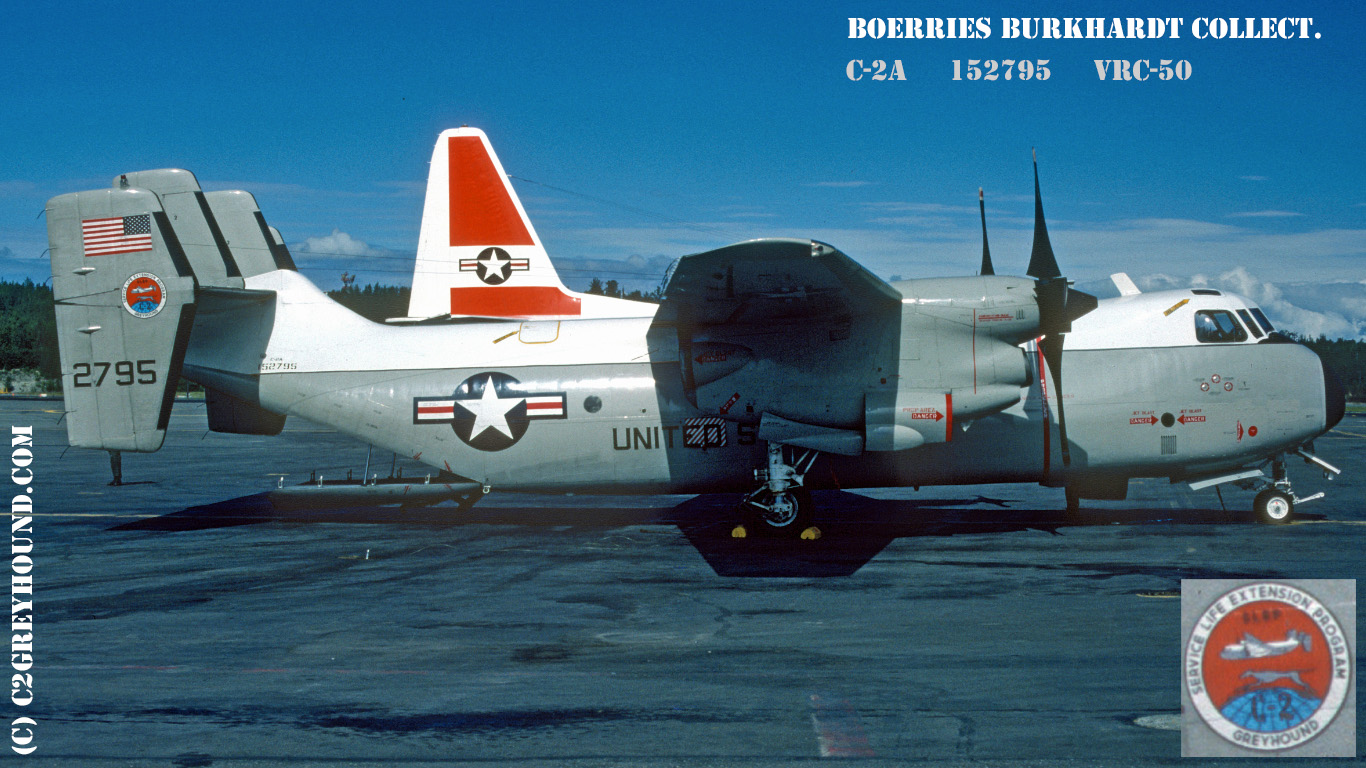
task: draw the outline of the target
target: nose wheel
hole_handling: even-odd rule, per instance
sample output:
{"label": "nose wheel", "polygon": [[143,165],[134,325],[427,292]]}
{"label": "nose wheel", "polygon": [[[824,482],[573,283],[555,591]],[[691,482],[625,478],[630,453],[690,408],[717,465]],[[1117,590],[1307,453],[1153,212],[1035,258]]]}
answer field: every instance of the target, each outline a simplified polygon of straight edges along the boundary
{"label": "nose wheel", "polygon": [[1265,489],[1258,493],[1254,499],[1253,510],[1259,522],[1267,524],[1285,524],[1291,522],[1294,516],[1294,496],[1286,492],[1273,487]]}

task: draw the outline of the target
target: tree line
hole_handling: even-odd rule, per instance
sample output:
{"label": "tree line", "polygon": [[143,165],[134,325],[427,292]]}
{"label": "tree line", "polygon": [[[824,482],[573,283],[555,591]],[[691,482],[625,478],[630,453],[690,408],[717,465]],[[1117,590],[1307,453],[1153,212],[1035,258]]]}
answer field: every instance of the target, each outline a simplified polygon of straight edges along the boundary
{"label": "tree line", "polygon": [[[37,370],[42,377],[60,380],[60,365],[57,347],[55,317],[51,287],[27,280],[20,282],[0,281],[0,371]],[[1366,402],[1366,342],[1354,340],[1297,337],[1293,337],[1318,353],[1341,378],[1349,401]],[[359,288],[353,285],[327,292],[329,296],[361,315],[377,322],[407,315],[410,288],[372,284]],[[650,302],[659,302],[659,292],[626,291],[614,280],[602,281],[594,277],[587,293]]]}

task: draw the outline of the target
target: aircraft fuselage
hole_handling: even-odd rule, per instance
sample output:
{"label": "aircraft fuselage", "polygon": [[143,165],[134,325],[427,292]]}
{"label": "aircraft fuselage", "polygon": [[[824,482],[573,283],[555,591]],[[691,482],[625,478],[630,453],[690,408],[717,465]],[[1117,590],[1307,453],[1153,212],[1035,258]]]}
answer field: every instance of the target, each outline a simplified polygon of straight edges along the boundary
{"label": "aircraft fuselage", "polygon": [[[252,392],[240,388],[252,379],[196,366],[196,350],[221,361],[223,348],[262,348],[252,337],[270,330],[199,318],[186,363],[186,375],[275,411],[331,425],[362,440],[489,486],[508,490],[652,492],[742,491],[750,486],[766,451],[744,391],[705,411],[688,398],[677,335],[648,317],[568,321],[498,322],[395,328],[337,316],[318,337],[277,334],[266,341]],[[951,412],[932,422],[947,438],[909,451],[867,452],[854,456],[824,454],[806,478],[807,487],[858,487],[1015,482],[1065,483],[1069,478],[1189,477],[1229,469],[1293,449],[1325,429],[1325,382],[1318,356],[1298,344],[1170,343],[1136,347],[1084,348],[1087,322],[1106,322],[1103,310],[1081,321],[1066,348],[1065,404],[1072,466],[1062,466],[1055,393],[1032,343],[1019,347],[1020,364],[1028,373],[1017,403],[993,414],[954,423]],[[298,327],[287,315],[317,310],[319,303],[282,301],[273,326]],[[282,272],[258,287],[279,289],[274,280],[306,283],[296,274]],[[347,347],[367,363],[363,371],[347,365]]]}

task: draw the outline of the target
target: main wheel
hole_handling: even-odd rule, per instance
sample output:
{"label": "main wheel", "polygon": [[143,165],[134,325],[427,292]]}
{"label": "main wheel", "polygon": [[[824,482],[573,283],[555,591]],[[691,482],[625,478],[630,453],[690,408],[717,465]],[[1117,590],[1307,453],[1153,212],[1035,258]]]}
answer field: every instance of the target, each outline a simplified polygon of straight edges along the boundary
{"label": "main wheel", "polygon": [[1279,490],[1269,488],[1258,493],[1254,500],[1253,509],[1259,522],[1267,524],[1285,524],[1291,521],[1294,515],[1294,507],[1293,498],[1288,494]]}
{"label": "main wheel", "polygon": [[748,515],[756,524],[757,530],[775,533],[789,534],[795,537],[812,524],[812,500],[809,492],[803,488],[795,488],[776,495],[766,488],[743,504]]}

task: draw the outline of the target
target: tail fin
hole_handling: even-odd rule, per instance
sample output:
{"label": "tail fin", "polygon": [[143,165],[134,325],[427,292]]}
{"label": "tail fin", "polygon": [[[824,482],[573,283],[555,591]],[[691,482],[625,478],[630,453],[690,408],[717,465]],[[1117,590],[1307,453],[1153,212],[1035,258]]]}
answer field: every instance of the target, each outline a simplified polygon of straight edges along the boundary
{"label": "tail fin", "polygon": [[[53,275],[53,286],[69,441],[71,446],[145,452],[157,450],[162,444],[194,315],[196,282],[188,259],[156,194],[143,188],[116,188],[61,195],[50,200],[46,208]],[[221,278],[230,278],[220,261]]]}
{"label": "tail fin", "polygon": [[565,288],[485,134],[476,128],[449,129],[440,134],[432,156],[409,308],[410,319],[454,315],[541,319],[589,316],[644,316],[654,310],[649,305],[572,292]]}
{"label": "tail fin", "polygon": [[203,192],[192,172],[181,169],[161,169],[122,174],[114,180],[114,188],[137,188],[154,192],[163,207],[201,287],[243,288],[243,278],[279,269],[295,269],[293,262],[278,233],[267,225],[253,196],[243,191]]}

